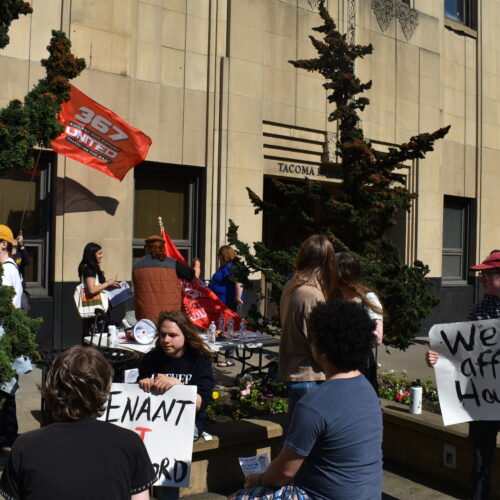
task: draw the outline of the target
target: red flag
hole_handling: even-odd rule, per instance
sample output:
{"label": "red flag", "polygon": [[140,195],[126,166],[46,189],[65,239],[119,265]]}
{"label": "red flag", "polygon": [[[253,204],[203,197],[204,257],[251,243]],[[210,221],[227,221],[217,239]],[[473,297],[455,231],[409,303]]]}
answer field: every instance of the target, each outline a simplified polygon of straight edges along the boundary
{"label": "red flag", "polygon": [[[182,279],[182,302],[183,312],[187,315],[191,322],[204,329],[207,329],[212,321],[217,322],[221,314],[224,314],[226,324],[232,316],[235,324],[235,329],[238,329],[242,318],[226,306],[217,296],[214,292],[207,287],[203,281],[196,277],[190,282]],[[187,266],[186,261],[164,229],[161,234],[165,242],[165,247],[166,255],[178,261]]]}
{"label": "red flag", "polygon": [[139,130],[129,125],[116,114],[91,99],[72,85],[70,101],[63,104],[58,116],[58,120],[65,128],[64,132],[51,142],[54,151],[85,164],[121,181],[130,169],[143,161],[146,157],[152,141],[149,137]]}

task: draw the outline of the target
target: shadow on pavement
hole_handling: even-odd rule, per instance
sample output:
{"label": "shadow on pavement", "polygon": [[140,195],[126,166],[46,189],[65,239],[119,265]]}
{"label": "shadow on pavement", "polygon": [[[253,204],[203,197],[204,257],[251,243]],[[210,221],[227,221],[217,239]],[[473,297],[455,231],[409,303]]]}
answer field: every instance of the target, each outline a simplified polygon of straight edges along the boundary
{"label": "shadow on pavement", "polygon": [[[393,462],[384,460],[384,470],[402,478],[422,486],[424,488],[433,490],[437,493],[441,493],[445,498],[464,499],[468,498],[467,493],[464,489],[453,485],[444,483],[443,481],[434,480],[420,473],[411,471],[404,467]],[[389,500],[396,498],[400,498],[400,500],[406,500],[406,497],[395,497],[388,493],[383,493],[382,499]],[[436,495],[430,498],[442,498]],[[384,490],[387,490],[386,485],[384,483]],[[396,493],[391,490],[392,495]],[[430,497],[424,496],[425,499]],[[416,494],[414,497],[418,498]]]}

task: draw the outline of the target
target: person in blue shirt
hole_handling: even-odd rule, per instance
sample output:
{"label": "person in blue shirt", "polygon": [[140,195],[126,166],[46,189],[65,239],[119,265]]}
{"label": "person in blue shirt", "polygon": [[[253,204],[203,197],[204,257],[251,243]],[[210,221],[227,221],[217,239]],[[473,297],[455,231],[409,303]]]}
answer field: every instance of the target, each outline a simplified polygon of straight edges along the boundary
{"label": "person in blue shirt", "polygon": [[[218,270],[212,277],[210,281],[209,287],[227,307],[236,312],[243,303],[242,296],[242,285],[236,279],[233,274],[232,269],[233,264],[237,257],[235,250],[230,245],[224,245],[220,247],[218,254],[220,266]],[[234,366],[234,363],[230,360],[228,356],[234,356],[234,349],[225,350],[226,360],[217,363],[217,366],[221,367]]]}
{"label": "person in blue shirt", "polygon": [[242,285],[236,279],[233,274],[232,269],[233,264],[237,257],[235,250],[230,245],[224,245],[220,247],[218,255],[220,267],[216,273],[212,276],[209,287],[219,298],[220,300],[232,310],[236,312],[239,306],[243,304],[242,295]]}
{"label": "person in blue shirt", "polygon": [[293,498],[308,500],[380,500],[382,489],[382,415],[378,398],[372,386],[360,371],[366,360],[374,341],[375,321],[371,320],[364,305],[351,301],[344,302],[334,298],[325,303],[319,303],[311,312],[309,318],[309,331],[314,359],[323,368],[326,378],[325,382],[304,396],[296,405],[289,428],[280,453],[271,463],[265,473],[249,475],[245,482],[245,488],[230,496],[230,500]]}

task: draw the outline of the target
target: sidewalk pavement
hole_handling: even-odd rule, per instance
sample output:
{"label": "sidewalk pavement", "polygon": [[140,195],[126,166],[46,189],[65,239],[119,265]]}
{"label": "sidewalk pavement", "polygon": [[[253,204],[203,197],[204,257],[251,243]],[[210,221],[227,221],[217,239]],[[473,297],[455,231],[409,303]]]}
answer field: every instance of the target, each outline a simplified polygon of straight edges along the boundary
{"label": "sidewalk pavement", "polygon": [[[438,485],[426,483],[424,479],[413,475],[394,464],[384,464],[384,492],[382,498],[386,500],[405,500],[410,498],[414,500],[446,500],[463,498],[463,492],[454,491],[443,484]],[[434,372],[425,365],[424,357],[426,349],[426,338],[419,338],[416,345],[412,346],[404,352],[392,349],[388,353],[382,345],[378,351],[379,372],[395,370],[397,373],[406,370],[408,380],[419,378],[424,381],[429,377],[434,378]],[[40,412],[40,396],[37,386],[41,381],[41,369],[35,368],[31,373],[20,376],[20,389],[16,397],[19,426],[20,433],[39,428]],[[230,385],[239,373],[239,366],[224,368],[215,368],[216,379],[218,384]],[[223,491],[188,496],[185,500],[219,500],[225,498],[229,491]]]}

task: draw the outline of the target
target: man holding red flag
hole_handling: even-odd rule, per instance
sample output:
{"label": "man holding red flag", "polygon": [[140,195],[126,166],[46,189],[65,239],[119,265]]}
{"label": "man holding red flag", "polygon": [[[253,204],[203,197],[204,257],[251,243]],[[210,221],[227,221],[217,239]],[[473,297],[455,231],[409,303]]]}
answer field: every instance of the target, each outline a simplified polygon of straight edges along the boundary
{"label": "man holding red flag", "polygon": [[148,319],[156,323],[161,312],[168,311],[181,310],[181,280],[192,281],[195,275],[194,270],[182,263],[166,255],[164,241],[161,236],[150,236],[145,241],[145,256],[133,265],[133,277],[136,320]]}

